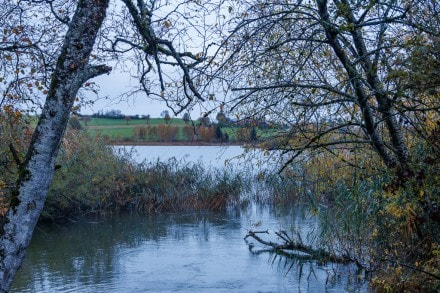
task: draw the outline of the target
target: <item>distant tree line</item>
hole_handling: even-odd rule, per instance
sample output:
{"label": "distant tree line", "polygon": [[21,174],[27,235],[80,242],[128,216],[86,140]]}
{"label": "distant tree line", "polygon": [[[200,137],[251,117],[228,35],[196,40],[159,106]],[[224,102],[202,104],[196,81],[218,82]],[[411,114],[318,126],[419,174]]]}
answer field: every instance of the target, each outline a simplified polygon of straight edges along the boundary
{"label": "distant tree line", "polygon": [[132,115],[123,114],[121,110],[116,110],[112,109],[112,110],[103,111],[103,110],[97,112],[92,114],[93,115],[83,115],[78,113],[77,115],[82,118],[84,117],[97,118],[120,119],[127,119],[125,120],[132,119],[144,119],[148,120],[152,117],[149,114],[143,115],[138,114]]}
{"label": "distant tree line", "polygon": [[160,124],[156,126],[149,125],[147,126],[136,126],[133,130],[133,139],[139,141],[167,142],[184,141],[220,142],[229,142],[229,134],[222,131],[218,125],[214,126],[203,126],[196,127],[188,125],[181,127],[165,124]]}
{"label": "distant tree line", "polygon": [[[133,128],[133,136],[130,138],[124,138],[124,140],[129,141],[172,142],[179,141],[188,141],[211,142],[217,143],[220,142],[260,142],[261,140],[258,134],[258,130],[263,131],[270,129],[286,130],[286,126],[267,121],[264,119],[259,119],[252,117],[247,117],[240,119],[234,119],[227,117],[223,111],[219,111],[216,117],[217,122],[212,121],[209,116],[202,116],[196,120],[192,120],[189,113],[184,113],[182,119],[185,123],[184,127],[170,125],[171,117],[167,110],[162,111],[160,115],[165,124],[149,125],[150,115],[125,115],[119,110],[109,110],[107,111],[99,111],[91,115],[73,115],[69,123],[73,128],[78,129],[82,128],[80,120],[86,125],[92,118],[125,119],[127,126],[132,119],[137,120],[142,119],[146,120],[146,126],[137,126]],[[113,138],[108,137],[109,140],[121,141],[121,137],[117,135]]]}

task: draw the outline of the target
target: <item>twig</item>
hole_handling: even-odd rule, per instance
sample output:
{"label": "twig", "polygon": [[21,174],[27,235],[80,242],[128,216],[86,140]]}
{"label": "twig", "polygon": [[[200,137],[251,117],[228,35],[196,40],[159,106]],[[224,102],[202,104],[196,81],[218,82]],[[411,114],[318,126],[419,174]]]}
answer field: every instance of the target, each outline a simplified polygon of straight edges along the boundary
{"label": "twig", "polygon": [[18,155],[18,153],[16,149],[15,148],[12,143],[8,143],[10,144],[8,145],[14,159],[14,160],[19,167],[22,163]]}
{"label": "twig", "polygon": [[437,275],[433,273],[426,271],[422,269],[409,264],[402,263],[391,259],[385,259],[386,261],[394,263],[394,264],[409,268],[410,269],[426,274],[439,280],[440,280],[440,275]]}

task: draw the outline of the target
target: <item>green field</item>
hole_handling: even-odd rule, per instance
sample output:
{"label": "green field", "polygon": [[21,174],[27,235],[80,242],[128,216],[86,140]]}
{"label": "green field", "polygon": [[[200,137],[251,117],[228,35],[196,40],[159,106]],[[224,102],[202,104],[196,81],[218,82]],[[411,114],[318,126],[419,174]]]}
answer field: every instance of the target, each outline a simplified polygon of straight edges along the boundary
{"label": "green field", "polygon": [[[135,128],[140,127],[146,127],[150,126],[153,127],[166,124],[164,118],[152,118],[147,121],[146,119],[132,119],[127,121],[123,117],[122,119],[100,118],[91,118],[88,122],[80,118],[80,122],[83,128],[86,129],[89,134],[93,136],[100,135],[108,138],[113,141],[133,141],[138,140],[134,138]],[[176,118],[169,121],[167,125],[179,127],[177,139],[182,141],[182,133],[181,129],[186,123],[181,119]],[[148,137],[146,141],[149,141]]]}
{"label": "green field", "polygon": [[[87,127],[93,126],[102,127],[115,126],[119,126],[123,125],[128,126],[140,126],[154,125],[165,124],[165,120],[162,118],[151,118],[147,124],[147,119],[132,119],[128,121],[124,119],[96,118],[91,118],[91,120],[87,122]],[[186,124],[182,119],[178,118],[174,118],[169,121],[169,125],[180,125],[182,126]],[[85,122],[80,117],[80,121],[83,126],[85,126]]]}
{"label": "green field", "polygon": [[[152,118],[148,120],[142,119],[132,119],[127,121],[123,118],[119,119],[103,118],[92,118],[87,121],[81,118],[79,120],[82,127],[92,136],[100,135],[106,137],[111,141],[116,142],[153,142],[158,141],[157,138],[147,136],[142,140],[135,136],[136,129],[142,128],[146,129],[153,128],[157,128],[161,125],[166,125],[173,127],[177,127],[177,134],[173,140],[173,141],[182,142],[187,140],[184,134],[183,128],[187,125],[195,127],[194,131],[198,133],[199,131],[198,127],[200,123],[197,121],[193,121],[186,123],[182,119],[178,118],[171,119],[168,124],[166,124],[164,118]],[[242,128],[227,126],[229,127],[222,127],[221,130],[223,134],[227,134],[229,138],[229,142],[244,142],[243,134],[239,134]],[[264,129],[266,130],[257,129],[257,137],[263,139],[273,137],[280,130],[270,129]]]}

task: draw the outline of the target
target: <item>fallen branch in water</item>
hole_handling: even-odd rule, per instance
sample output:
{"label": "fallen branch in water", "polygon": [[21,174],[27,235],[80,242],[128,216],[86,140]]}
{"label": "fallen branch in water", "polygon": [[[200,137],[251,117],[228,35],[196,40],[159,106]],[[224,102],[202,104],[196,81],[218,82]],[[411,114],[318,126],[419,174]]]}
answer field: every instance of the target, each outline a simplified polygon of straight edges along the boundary
{"label": "fallen branch in water", "polygon": [[[346,264],[352,261],[350,258],[345,256],[339,256],[329,252],[323,249],[316,249],[310,246],[303,244],[301,240],[299,241],[295,241],[289,237],[285,231],[279,231],[274,233],[285,242],[279,243],[265,240],[256,234],[270,234],[268,230],[262,231],[255,231],[249,230],[247,234],[244,238],[245,242],[250,237],[262,244],[271,247],[271,249],[262,251],[274,251],[279,254],[286,255],[286,251],[294,251],[304,254],[302,255],[298,255],[299,258],[304,259],[317,260],[327,262],[342,263]],[[291,253],[287,255],[292,256]]]}

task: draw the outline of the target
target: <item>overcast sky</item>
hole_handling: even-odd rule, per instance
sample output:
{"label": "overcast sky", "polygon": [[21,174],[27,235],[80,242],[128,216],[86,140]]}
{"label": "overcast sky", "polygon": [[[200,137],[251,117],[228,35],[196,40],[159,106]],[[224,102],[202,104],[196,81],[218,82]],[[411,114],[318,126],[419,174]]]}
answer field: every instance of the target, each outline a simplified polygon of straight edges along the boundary
{"label": "overcast sky", "polygon": [[[134,79],[131,79],[127,73],[121,73],[115,70],[109,75],[103,75],[93,79],[91,82],[95,82],[99,87],[98,94],[99,98],[95,101],[93,105],[89,105],[81,106],[80,114],[90,115],[99,111],[120,110],[123,114],[132,115],[138,114],[141,115],[151,115],[151,117],[160,117],[160,113],[164,110],[167,110],[172,113],[167,107],[165,102],[154,99],[143,94],[139,94],[127,97],[123,97],[124,93],[130,92],[134,87],[138,86],[138,81]],[[200,107],[196,107],[190,112],[193,119],[197,119],[203,111]],[[91,93],[85,93],[91,101],[96,99],[95,94]],[[184,116],[182,112],[179,116],[180,117]]]}
{"label": "overcast sky", "polygon": [[121,110],[123,114],[133,115],[136,114],[144,115],[149,114],[153,117],[158,117],[162,111],[166,109],[166,105],[158,101],[154,101],[146,96],[141,96],[139,95],[121,99],[121,96],[133,89],[137,82],[136,80],[131,80],[127,74],[116,72],[118,71],[114,71],[109,75],[103,75],[91,80],[99,86],[98,94],[99,98],[91,107],[89,105],[81,107],[81,114],[91,114],[100,111]]}
{"label": "overcast sky", "polygon": [[[91,81],[96,83],[99,87],[98,95],[99,99],[92,105],[85,105],[81,106],[80,113],[86,115],[95,113],[99,111],[120,110],[123,114],[132,115],[138,114],[141,115],[151,115],[151,117],[159,117],[162,110],[168,110],[172,113],[167,107],[166,103],[157,99],[157,97],[153,98],[141,93],[127,97],[127,93],[139,87],[139,80],[134,78],[130,79],[129,73],[118,70],[118,66],[113,67],[113,64],[107,64],[113,68],[111,74],[99,76]],[[190,38],[184,37],[180,41],[186,41],[184,48],[179,50],[195,52],[202,52],[206,41],[198,36],[198,28],[193,30],[191,28],[192,21],[189,24],[183,23],[187,25],[182,33],[183,37],[189,34]],[[182,21],[186,20],[180,15],[186,15],[187,12],[194,13],[195,11],[187,11],[185,6],[179,6],[178,11],[174,16],[169,14],[172,10],[176,9],[176,5],[168,5],[162,4],[161,9],[154,11],[157,18],[161,15],[166,15],[172,19]],[[201,116],[201,114],[216,108],[220,104],[220,100],[215,103],[208,101],[203,104],[198,105],[190,111],[191,117],[195,119]],[[217,19],[215,15],[206,15],[196,13],[200,16],[203,16],[203,23],[208,26],[217,23]],[[215,90],[211,88],[210,93],[214,94],[216,98],[220,98],[224,99],[224,95],[221,90]],[[131,63],[128,61],[123,66],[125,71],[132,70],[126,66],[133,67],[133,74],[137,74],[135,69],[137,64],[127,65]],[[95,94],[83,91],[90,100],[96,100]],[[115,9],[121,4],[117,1],[114,1]],[[158,76],[152,73],[151,78],[158,78]],[[215,47],[211,46],[210,51],[215,52]],[[162,70],[166,72],[166,67],[162,64]],[[180,39],[176,37],[176,43],[178,44]],[[182,117],[183,113],[178,116]]]}

